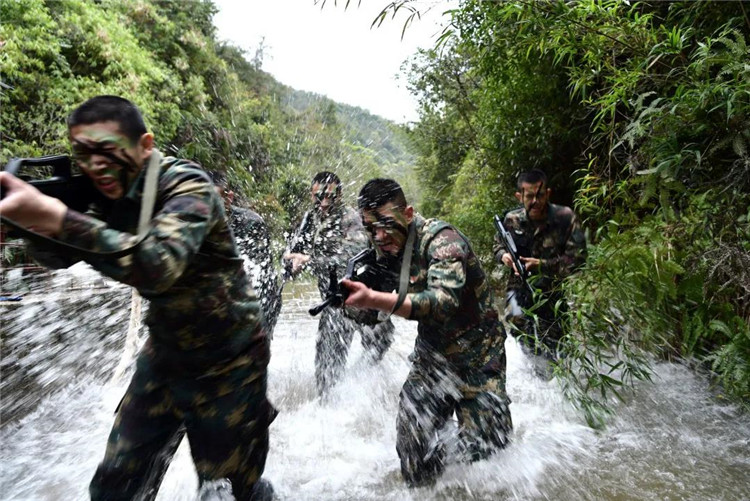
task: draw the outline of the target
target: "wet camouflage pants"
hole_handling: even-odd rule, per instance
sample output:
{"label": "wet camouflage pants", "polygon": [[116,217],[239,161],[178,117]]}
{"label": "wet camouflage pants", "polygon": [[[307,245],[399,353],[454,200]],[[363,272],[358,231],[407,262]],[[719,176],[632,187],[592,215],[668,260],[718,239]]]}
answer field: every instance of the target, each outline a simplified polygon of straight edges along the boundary
{"label": "wet camouflage pants", "polygon": [[442,473],[445,463],[445,446],[438,434],[455,412],[458,419],[458,450],[463,458],[470,461],[485,459],[491,454],[507,445],[512,428],[509,400],[505,391],[505,355],[504,352],[491,370],[466,370],[460,378],[440,356],[418,356],[413,359],[414,364],[401,390],[397,426],[397,452],[400,458],[402,475],[409,486],[420,486],[430,484]]}
{"label": "wet camouflage pants", "polygon": [[238,501],[251,499],[252,488],[263,472],[268,448],[268,426],[276,413],[266,398],[266,360],[258,361],[242,357],[233,363],[235,367],[218,376],[204,377],[178,383],[159,382],[145,369],[138,367],[117,412],[115,422],[108,441],[104,459],[100,464],[90,485],[91,501],[153,499],[169,462],[185,429],[200,482],[227,478],[231,481],[234,494]]}
{"label": "wet camouflage pants", "polygon": [[[534,308],[529,308],[529,313],[523,313],[514,315],[509,313],[506,318],[511,325],[510,333],[519,339],[524,347],[524,351],[529,354],[543,357],[549,360],[556,359],[559,353],[559,342],[567,331],[565,317],[568,307],[563,295],[558,292],[551,292],[544,295]],[[512,301],[512,296],[522,297],[521,303],[532,303],[515,291],[508,291],[508,302]]]}
{"label": "wet camouflage pants", "polygon": [[370,326],[359,323],[349,318],[338,308],[328,308],[323,310],[319,323],[316,343],[315,366],[316,387],[319,395],[325,394],[342,376],[346,363],[348,352],[355,332],[359,330],[364,350],[374,363],[379,362],[383,357],[392,343],[394,327],[390,320]]}

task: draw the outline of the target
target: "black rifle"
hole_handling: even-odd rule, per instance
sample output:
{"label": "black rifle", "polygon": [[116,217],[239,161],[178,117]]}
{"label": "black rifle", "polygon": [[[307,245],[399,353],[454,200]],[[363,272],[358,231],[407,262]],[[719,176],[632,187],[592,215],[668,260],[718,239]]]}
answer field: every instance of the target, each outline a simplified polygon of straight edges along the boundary
{"label": "black rifle", "polygon": [[[3,170],[10,173],[32,185],[44,194],[61,200],[66,206],[79,212],[85,212],[93,201],[102,201],[106,200],[96,189],[90,179],[84,174],[73,174],[71,158],[65,155],[53,155],[35,158],[13,158],[6,165]],[[39,169],[46,167],[52,167],[52,175],[44,179],[34,179],[31,175],[22,173],[23,168]]]}
{"label": "black rifle", "polygon": [[[384,292],[391,292],[398,287],[399,275],[378,261],[375,249],[364,249],[348,261],[345,274],[342,280],[346,279],[363,283],[373,290]],[[329,287],[323,302],[309,309],[310,315],[315,316],[328,306],[341,307],[349,294],[349,290],[338,280],[335,266],[330,266],[329,271]]]}
{"label": "black rifle", "polygon": [[[86,212],[91,204],[95,203],[103,209],[111,207],[112,201],[103,196],[94,186],[89,177],[82,173],[73,174],[71,157],[64,155],[52,155],[35,158],[13,158],[6,165],[3,170],[30,184],[40,191],[45,195],[59,199],[68,207],[79,212]],[[83,248],[48,237],[27,229],[0,215],[0,221],[11,228],[7,235],[13,238],[22,237],[32,241],[37,244],[43,245],[62,253],[75,253],[78,257],[96,258],[117,258],[134,253],[146,235],[129,247],[111,252],[98,252]],[[42,179],[35,179],[33,175],[20,173],[25,166],[37,172],[46,167],[52,167],[52,175]],[[0,193],[1,199],[4,193]]]}
{"label": "black rifle", "polygon": [[523,281],[526,287],[533,297],[534,291],[528,280],[530,275],[524,264],[521,261],[514,241],[511,235],[502,223],[502,221],[498,215],[494,215],[494,223],[502,242],[504,243],[505,248],[510,255],[513,263],[519,275]]}

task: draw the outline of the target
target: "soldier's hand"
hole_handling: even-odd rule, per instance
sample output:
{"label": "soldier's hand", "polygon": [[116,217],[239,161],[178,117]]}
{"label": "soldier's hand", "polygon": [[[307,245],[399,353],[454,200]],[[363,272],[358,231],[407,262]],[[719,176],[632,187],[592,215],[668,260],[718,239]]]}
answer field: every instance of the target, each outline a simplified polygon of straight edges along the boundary
{"label": "soldier's hand", "polygon": [[516,268],[510,253],[506,252],[502,255],[501,259],[503,264],[510,268],[514,271],[515,275],[519,275],[519,271]]}
{"label": "soldier's hand", "polygon": [[46,236],[54,236],[60,233],[65,215],[67,211],[67,206],[57,199],[43,194],[33,186],[6,172],[0,172],[0,193],[2,193],[2,200],[0,200],[0,215],[7,218],[28,229]]}
{"label": "soldier's hand", "polygon": [[361,282],[345,279],[340,283],[349,290],[349,294],[344,304],[350,306],[360,308],[372,308],[371,289]]}
{"label": "soldier's hand", "polygon": [[527,271],[528,270],[531,271],[539,268],[541,261],[539,258],[529,257],[519,257]]}
{"label": "soldier's hand", "polygon": [[292,273],[296,274],[298,272],[310,261],[311,257],[308,255],[300,253],[288,253],[283,256],[284,260],[292,262]]}

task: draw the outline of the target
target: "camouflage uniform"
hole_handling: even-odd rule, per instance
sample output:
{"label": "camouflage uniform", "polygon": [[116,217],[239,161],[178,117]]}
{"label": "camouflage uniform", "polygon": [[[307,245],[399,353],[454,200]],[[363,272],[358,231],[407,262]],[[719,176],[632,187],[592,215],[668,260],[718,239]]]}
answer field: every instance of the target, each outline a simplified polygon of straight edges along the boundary
{"label": "camouflage uniform", "polygon": [[[311,221],[307,228],[302,228],[298,239],[299,245],[291,252],[300,252],[311,256],[309,267],[318,280],[318,288],[323,299],[329,287],[329,266],[336,266],[338,277],[342,277],[349,259],[369,245],[369,240],[363,226],[358,212],[338,202],[323,217],[315,210],[302,219]],[[323,309],[319,323],[316,344],[315,367],[316,385],[319,394],[324,394],[341,376],[345,367],[347,356],[354,332],[359,331],[364,349],[370,358],[376,362],[381,360],[393,341],[393,323],[389,320],[370,326],[349,317],[342,308],[329,308]]]}
{"label": "camouflage uniform", "polygon": [[247,258],[246,268],[254,289],[259,292],[266,332],[271,336],[275,327],[281,307],[281,297],[277,274],[271,254],[270,240],[267,227],[262,217],[252,210],[232,206],[228,217],[233,234],[241,255]]}
{"label": "camouflage uniform", "polygon": [[[150,303],[148,317],[149,337],[137,358],[135,372],[118,410],[105,453],[89,488],[92,500],[138,499],[153,496],[155,464],[169,460],[158,455],[171,454],[174,449],[168,445],[183,424],[186,429],[199,480],[230,478],[237,500],[250,499],[254,486],[263,472],[268,446],[268,427],[276,412],[266,398],[267,365],[270,357],[269,343],[261,324],[260,303],[252,290],[226,220],[223,204],[206,174],[194,164],[169,157],[162,161],[156,203],[148,235],[134,253],[118,259],[86,259],[91,265],[105,275],[136,288]],[[97,252],[115,251],[134,244],[145,170],[131,187],[126,196],[103,207],[91,208],[98,218],[67,210],[59,240]]]}
{"label": "camouflage uniform", "polygon": [[413,366],[401,391],[397,427],[397,447],[403,475],[408,484],[415,486],[431,483],[442,471],[444,466],[444,449],[435,437],[455,411],[458,416],[460,447],[469,460],[480,460],[507,444],[512,425],[505,385],[506,360],[504,346],[505,332],[493,307],[493,294],[478,260],[465,237],[450,225],[438,220],[425,220],[415,215],[417,236],[410,271],[409,297],[411,301],[411,319],[418,321],[418,333],[412,358]]}
{"label": "camouflage uniform", "polygon": [[[585,237],[576,216],[569,207],[552,204],[548,204],[548,215],[545,221],[537,222],[529,220],[524,208],[515,209],[506,214],[503,224],[512,236],[520,256],[541,258],[541,269],[535,272],[530,281],[531,285],[542,293],[531,315],[522,313],[514,304],[525,309],[532,308],[532,299],[524,287],[520,277],[512,273],[509,279],[506,296],[510,310],[507,317],[523,334],[522,339],[527,347],[549,358],[553,358],[558,351],[558,344],[566,330],[563,324],[563,313],[567,311],[567,304],[559,286],[560,282],[584,263],[586,258],[586,246]],[[506,250],[496,234],[495,255],[499,263]],[[537,328],[535,329],[533,315],[537,316]]]}

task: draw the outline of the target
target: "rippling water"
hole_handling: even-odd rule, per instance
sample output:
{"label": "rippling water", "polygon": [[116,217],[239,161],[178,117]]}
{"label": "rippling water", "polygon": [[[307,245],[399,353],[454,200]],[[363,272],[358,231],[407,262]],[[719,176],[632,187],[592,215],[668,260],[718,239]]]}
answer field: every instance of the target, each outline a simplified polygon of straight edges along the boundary
{"label": "rippling water", "polygon": [[[269,379],[270,398],[281,412],[271,428],[271,446],[265,476],[273,482],[279,500],[618,500],[750,500],[750,417],[741,415],[734,407],[716,402],[704,380],[679,364],[659,364],[653,384],[640,384],[605,431],[591,431],[563,399],[556,383],[539,380],[513,339],[508,340],[508,386],[515,429],[510,447],[490,459],[476,464],[451,464],[434,487],[410,490],[402,483],[395,447],[395,421],[399,390],[409,369],[408,357],[416,334],[415,324],[398,318],[396,340],[382,362],[374,367],[366,362],[357,337],[352,344],[346,376],[324,403],[316,397],[313,372],[314,346],[317,323],[305,311],[317,299],[314,287],[289,284],[285,290],[284,305],[273,339]],[[4,501],[87,499],[87,485],[102,455],[116,406],[125,389],[128,374],[114,381],[112,375],[121,358],[129,315],[130,291],[110,284],[83,284],[85,292],[71,290],[67,271],[41,284],[44,295],[30,291],[21,303],[1,305],[3,423],[0,432],[0,492]],[[196,500],[197,480],[186,443],[182,445],[165,477],[158,501]]]}

